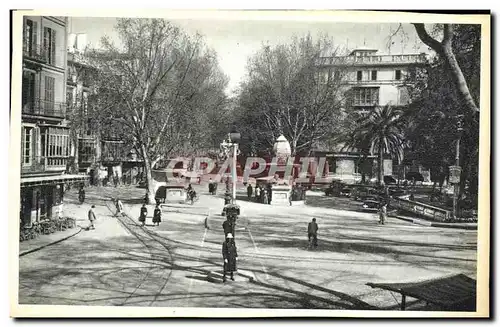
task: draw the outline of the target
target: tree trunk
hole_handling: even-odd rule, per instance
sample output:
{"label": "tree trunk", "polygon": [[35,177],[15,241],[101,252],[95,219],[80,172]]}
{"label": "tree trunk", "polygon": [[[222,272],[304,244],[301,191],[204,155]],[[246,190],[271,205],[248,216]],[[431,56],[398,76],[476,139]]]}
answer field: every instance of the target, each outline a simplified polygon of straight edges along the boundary
{"label": "tree trunk", "polygon": [[143,157],[144,163],[144,167],[146,174],[146,189],[147,203],[150,204],[154,204],[155,202],[155,191],[154,182],[152,176],[152,171],[151,162],[149,157],[146,151],[145,145],[143,143],[141,146],[141,150]]}
{"label": "tree trunk", "polygon": [[71,172],[76,174],[79,172],[79,168],[78,161],[79,160],[78,153],[78,145],[79,147],[78,140],[78,133],[72,129],[71,132],[71,136],[74,148],[74,152],[73,161],[71,165],[70,170]]}
{"label": "tree trunk", "polygon": [[470,93],[467,83],[460,67],[453,52],[452,45],[452,39],[453,35],[452,26],[449,24],[444,24],[444,32],[445,36],[442,42],[439,42],[431,37],[427,32],[424,24],[420,23],[416,24],[413,24],[419,37],[422,42],[431,48],[437,53],[442,56],[445,62],[450,69],[451,77],[455,85],[460,96],[463,100],[466,107],[470,113],[474,114],[479,112],[479,109],[476,105]]}
{"label": "tree trunk", "polygon": [[378,171],[379,185],[382,186],[384,185],[384,178],[383,180],[384,175],[383,158],[383,148],[381,143],[380,142],[379,148],[379,152],[378,157],[379,155],[378,162]]}

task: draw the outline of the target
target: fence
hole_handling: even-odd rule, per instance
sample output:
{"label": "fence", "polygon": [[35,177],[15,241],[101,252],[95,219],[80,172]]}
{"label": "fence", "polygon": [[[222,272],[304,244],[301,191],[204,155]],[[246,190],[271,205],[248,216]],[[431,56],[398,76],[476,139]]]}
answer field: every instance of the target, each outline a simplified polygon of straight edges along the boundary
{"label": "fence", "polygon": [[395,208],[413,213],[426,218],[429,218],[436,221],[445,221],[450,219],[452,215],[450,211],[437,207],[406,199],[409,196],[404,196],[392,199],[391,200],[391,206]]}

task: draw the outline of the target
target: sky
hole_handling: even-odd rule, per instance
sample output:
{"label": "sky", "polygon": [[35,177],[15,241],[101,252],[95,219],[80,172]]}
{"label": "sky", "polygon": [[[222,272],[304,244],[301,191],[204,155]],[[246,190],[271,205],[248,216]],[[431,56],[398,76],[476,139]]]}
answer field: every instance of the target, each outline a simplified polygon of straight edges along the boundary
{"label": "sky", "polygon": [[[232,20],[216,20],[202,19],[196,20],[180,19],[169,20],[191,35],[198,32],[204,36],[206,44],[217,52],[219,63],[222,69],[229,78],[228,94],[236,90],[241,80],[245,77],[247,60],[265,43],[271,45],[289,42],[293,36],[302,36],[310,32],[313,37],[325,34],[332,38],[337,45],[351,49],[359,47],[368,47],[378,49],[380,54],[392,54],[429,52],[428,48],[418,38],[413,27],[408,24],[402,24],[406,36],[399,35],[393,39],[389,50],[387,46],[388,36],[400,26],[396,23],[349,23],[302,21],[254,21]],[[74,17],[69,19],[69,33],[87,33],[87,41],[91,46],[98,47],[102,36],[106,35],[114,40],[118,40],[118,36],[114,29],[116,18],[92,17]]]}

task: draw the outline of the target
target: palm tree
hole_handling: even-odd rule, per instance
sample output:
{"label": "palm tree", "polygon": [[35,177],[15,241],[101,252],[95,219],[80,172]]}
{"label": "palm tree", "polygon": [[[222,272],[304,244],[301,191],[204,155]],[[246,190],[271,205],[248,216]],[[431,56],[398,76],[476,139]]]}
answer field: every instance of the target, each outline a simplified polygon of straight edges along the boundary
{"label": "palm tree", "polygon": [[353,133],[350,137],[352,141],[351,145],[360,149],[362,154],[364,149],[369,149],[369,153],[373,154],[376,150],[378,154],[378,179],[380,186],[384,185],[384,178],[383,155],[390,154],[397,157],[400,162],[403,156],[404,129],[405,121],[402,117],[402,112],[389,105],[376,108],[368,114],[363,116],[357,120]]}

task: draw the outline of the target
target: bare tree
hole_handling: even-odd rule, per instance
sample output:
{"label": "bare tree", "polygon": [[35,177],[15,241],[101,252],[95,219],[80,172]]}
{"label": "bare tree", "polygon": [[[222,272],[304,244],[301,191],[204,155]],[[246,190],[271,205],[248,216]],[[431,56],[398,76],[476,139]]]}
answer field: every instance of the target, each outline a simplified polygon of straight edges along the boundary
{"label": "bare tree", "polygon": [[102,118],[119,127],[122,138],[133,145],[144,161],[147,185],[147,196],[150,203],[154,201],[154,183],[152,179],[152,170],[159,161],[166,158],[175,151],[182,151],[193,142],[196,130],[191,123],[196,114],[204,111],[207,105],[203,100],[210,86],[219,89],[225,87],[218,68],[216,59],[211,52],[206,50],[200,35],[190,37],[168,22],[160,19],[120,19],[116,27],[124,49],[117,48],[109,39],[103,39],[104,52],[95,51],[93,56],[99,69],[98,88],[99,99],[98,103]]}
{"label": "bare tree", "polygon": [[248,71],[248,80],[242,86],[240,97],[240,108],[244,113],[245,119],[252,121],[251,125],[254,130],[254,136],[258,138],[264,138],[271,146],[279,135],[283,134],[290,142],[292,153],[306,152],[319,140],[323,139],[331,133],[339,118],[343,100],[344,89],[341,83],[346,73],[342,66],[332,62],[328,65],[324,65],[324,60],[339,60],[335,50],[326,37],[317,42],[313,42],[311,35],[301,38],[294,38],[290,44],[285,44],[274,47],[265,46],[254,56],[249,60]]}

